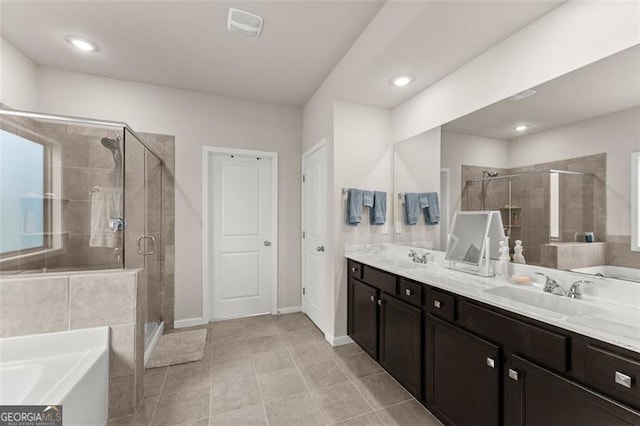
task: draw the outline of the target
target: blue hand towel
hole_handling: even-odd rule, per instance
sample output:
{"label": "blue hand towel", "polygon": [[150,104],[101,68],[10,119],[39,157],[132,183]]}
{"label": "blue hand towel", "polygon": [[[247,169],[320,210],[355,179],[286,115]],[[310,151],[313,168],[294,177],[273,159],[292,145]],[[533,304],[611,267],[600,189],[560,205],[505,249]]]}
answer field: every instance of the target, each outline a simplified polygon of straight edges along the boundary
{"label": "blue hand towel", "polygon": [[351,188],[348,190],[347,213],[347,223],[351,225],[356,225],[361,222],[361,219],[363,207],[363,191],[358,189]]}
{"label": "blue hand towel", "polygon": [[438,196],[437,192],[427,192],[428,206],[425,212],[425,217],[427,224],[432,225],[438,224],[440,221],[440,214]]}
{"label": "blue hand towel", "polygon": [[419,203],[420,210],[421,209],[428,207],[429,203],[428,202],[428,193],[418,193]]}
{"label": "blue hand towel", "polygon": [[363,190],[363,205],[367,207],[373,207],[374,203],[374,191],[367,190]]}
{"label": "blue hand towel", "polygon": [[386,199],[387,195],[386,192],[378,191],[374,191],[374,202],[372,211],[370,211],[371,223],[374,225],[384,225],[386,221]]}
{"label": "blue hand towel", "polygon": [[405,207],[406,223],[409,225],[414,225],[417,223],[420,209],[419,206],[419,193],[405,193]]}

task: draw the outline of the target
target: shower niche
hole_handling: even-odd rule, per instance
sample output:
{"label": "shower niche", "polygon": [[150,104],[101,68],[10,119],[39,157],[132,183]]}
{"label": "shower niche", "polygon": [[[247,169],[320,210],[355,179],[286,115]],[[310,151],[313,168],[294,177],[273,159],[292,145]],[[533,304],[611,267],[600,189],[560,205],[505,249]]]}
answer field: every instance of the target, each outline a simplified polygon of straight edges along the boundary
{"label": "shower niche", "polygon": [[[172,257],[173,234],[162,230],[172,229],[173,213],[173,178],[173,138],[150,135],[150,142],[123,123],[16,111],[0,108],[0,198],[0,275],[33,274],[69,271],[81,272],[117,269],[141,269],[144,282],[146,305],[146,336],[150,337],[162,319],[169,320],[169,327],[173,327],[173,282],[165,289],[165,279],[173,280],[173,263],[165,264],[167,244]],[[171,202],[164,202],[164,194],[170,194]]]}

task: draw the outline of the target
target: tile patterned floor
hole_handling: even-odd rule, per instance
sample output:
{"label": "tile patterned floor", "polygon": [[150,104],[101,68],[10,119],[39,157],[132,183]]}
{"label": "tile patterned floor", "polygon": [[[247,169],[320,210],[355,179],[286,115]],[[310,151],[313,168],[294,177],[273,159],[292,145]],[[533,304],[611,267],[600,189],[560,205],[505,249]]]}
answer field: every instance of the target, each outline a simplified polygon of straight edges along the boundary
{"label": "tile patterned floor", "polygon": [[411,425],[440,426],[439,422],[387,373],[355,344],[351,344],[333,348],[325,341],[323,335],[303,313],[273,316],[269,315],[217,322],[204,326],[209,329],[204,360],[196,362],[150,370],[145,373],[145,399],[135,415],[111,421],[109,425],[270,425],[361,425],[372,426]]}

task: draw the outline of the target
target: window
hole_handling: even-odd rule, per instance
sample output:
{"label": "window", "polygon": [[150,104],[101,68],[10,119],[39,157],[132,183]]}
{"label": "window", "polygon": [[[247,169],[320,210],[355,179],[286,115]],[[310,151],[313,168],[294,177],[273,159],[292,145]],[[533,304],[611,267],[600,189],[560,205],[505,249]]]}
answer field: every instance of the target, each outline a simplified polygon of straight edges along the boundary
{"label": "window", "polygon": [[8,257],[21,253],[39,250],[46,248],[46,229],[45,176],[45,149],[43,145],[0,129],[0,258]]}
{"label": "window", "polygon": [[640,152],[635,152],[631,154],[631,214],[631,251],[640,251]]}

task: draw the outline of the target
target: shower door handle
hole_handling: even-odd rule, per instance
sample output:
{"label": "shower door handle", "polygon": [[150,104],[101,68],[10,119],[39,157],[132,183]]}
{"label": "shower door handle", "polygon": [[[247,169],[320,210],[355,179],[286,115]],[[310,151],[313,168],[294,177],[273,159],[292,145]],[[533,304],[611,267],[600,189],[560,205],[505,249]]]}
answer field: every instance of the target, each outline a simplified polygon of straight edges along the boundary
{"label": "shower door handle", "polygon": [[[153,254],[155,251],[155,238],[152,236],[143,235],[137,238],[137,253],[140,255],[147,256]],[[141,245],[141,241],[144,239],[150,239],[152,243],[152,249],[149,251],[142,251]]]}

